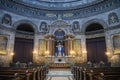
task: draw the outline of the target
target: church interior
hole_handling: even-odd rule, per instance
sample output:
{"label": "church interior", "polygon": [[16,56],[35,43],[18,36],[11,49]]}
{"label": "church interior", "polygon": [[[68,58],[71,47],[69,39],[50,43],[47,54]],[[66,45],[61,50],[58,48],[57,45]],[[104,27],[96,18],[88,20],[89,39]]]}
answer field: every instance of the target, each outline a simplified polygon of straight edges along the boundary
{"label": "church interior", "polygon": [[0,0],[0,80],[120,80],[120,0]]}

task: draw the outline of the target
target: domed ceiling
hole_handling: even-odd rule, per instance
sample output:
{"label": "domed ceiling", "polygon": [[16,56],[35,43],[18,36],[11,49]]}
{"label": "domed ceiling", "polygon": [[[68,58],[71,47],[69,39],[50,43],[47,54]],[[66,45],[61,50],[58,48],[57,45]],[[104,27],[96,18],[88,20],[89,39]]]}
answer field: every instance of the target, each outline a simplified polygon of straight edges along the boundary
{"label": "domed ceiling", "polygon": [[0,7],[1,9],[9,11],[20,15],[25,16],[41,19],[48,20],[55,20],[59,19],[70,20],[83,18],[96,15],[102,13],[115,9],[118,9],[116,8],[120,7],[120,0],[0,0]]}
{"label": "domed ceiling", "polygon": [[14,1],[18,3],[19,3],[33,7],[45,9],[52,10],[63,10],[74,9],[79,8],[81,7],[79,6],[84,7],[88,6],[92,4],[92,5],[102,1],[105,1],[103,0],[12,0]]}

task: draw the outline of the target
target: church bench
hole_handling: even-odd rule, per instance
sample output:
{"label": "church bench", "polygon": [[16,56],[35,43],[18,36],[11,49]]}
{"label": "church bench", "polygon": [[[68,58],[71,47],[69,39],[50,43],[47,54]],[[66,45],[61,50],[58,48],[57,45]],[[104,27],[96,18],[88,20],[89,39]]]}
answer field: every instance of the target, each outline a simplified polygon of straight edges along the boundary
{"label": "church bench", "polygon": [[38,68],[20,68],[6,67],[0,67],[0,72],[8,72],[21,73],[27,73],[25,72],[30,73],[31,73],[30,78],[30,79],[35,80],[44,80],[46,76],[46,73],[48,73],[48,69],[47,66],[42,65],[42,66],[37,67],[39,66],[36,67]]}
{"label": "church bench", "polygon": [[32,78],[32,74],[24,71],[25,72],[21,71],[9,71],[5,70],[7,71],[4,70],[2,71],[0,71],[0,75],[9,75],[7,76],[11,75],[15,75],[13,74],[17,73],[19,77],[20,76],[24,76],[24,79],[22,80],[30,80]]}
{"label": "church bench", "polygon": [[120,72],[103,72],[105,73],[101,73],[98,75],[94,76],[94,80],[120,80]]}
{"label": "church bench", "polygon": [[83,68],[78,66],[74,66],[72,72],[74,75],[75,76],[73,76],[75,80],[82,80],[83,79],[82,75],[83,77],[82,70]]}
{"label": "church bench", "polygon": [[8,69],[10,68],[6,69],[4,69],[4,68],[0,70],[1,73],[6,73],[4,72],[9,73],[18,73],[22,75],[22,74],[26,74],[27,77],[25,77],[29,80],[32,79],[33,80],[37,80],[36,77],[37,73],[36,75],[36,70],[24,68],[12,68]]}
{"label": "church bench", "polygon": [[94,80],[93,77],[94,76],[100,74],[98,73],[106,72],[110,73],[109,72],[111,73],[112,72],[120,72],[120,68],[116,67],[111,67],[109,68],[88,68],[84,70],[83,69],[84,76],[84,80],[87,80],[85,79],[90,80]]}
{"label": "church bench", "polygon": [[27,80],[25,75],[20,75],[17,73],[11,73],[13,74],[9,73],[4,73],[6,74],[2,73],[4,74],[0,74],[0,80]]}

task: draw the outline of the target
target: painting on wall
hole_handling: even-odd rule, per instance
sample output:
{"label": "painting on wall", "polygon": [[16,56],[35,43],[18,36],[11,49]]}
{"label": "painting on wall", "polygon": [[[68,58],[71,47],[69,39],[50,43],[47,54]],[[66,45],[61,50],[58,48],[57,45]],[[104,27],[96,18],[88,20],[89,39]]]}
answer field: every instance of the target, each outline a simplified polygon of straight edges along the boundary
{"label": "painting on wall", "polygon": [[114,36],[113,39],[114,52],[114,54],[120,54],[120,36]]}
{"label": "painting on wall", "polygon": [[7,43],[8,39],[7,36],[3,35],[0,35],[0,54],[6,54],[7,52]]}
{"label": "painting on wall", "polygon": [[74,39],[74,51],[75,51],[77,55],[81,55],[82,51],[81,46],[81,40],[80,39],[76,39],[75,41]]}
{"label": "painting on wall", "polygon": [[39,50],[39,55],[45,55],[46,47],[46,41],[44,39],[40,39],[39,42],[39,48],[38,52]]}

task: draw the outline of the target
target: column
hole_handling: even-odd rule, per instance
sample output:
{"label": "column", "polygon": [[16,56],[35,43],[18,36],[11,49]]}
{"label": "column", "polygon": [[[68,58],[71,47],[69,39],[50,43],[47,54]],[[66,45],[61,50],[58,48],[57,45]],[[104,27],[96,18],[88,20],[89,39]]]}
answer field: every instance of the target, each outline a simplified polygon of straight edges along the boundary
{"label": "column", "polygon": [[68,56],[68,41],[69,40],[65,39],[65,56]]}

